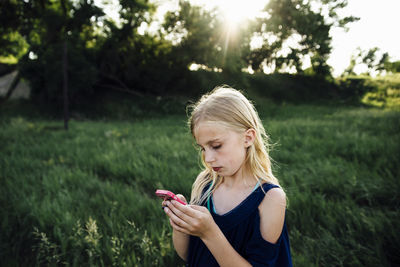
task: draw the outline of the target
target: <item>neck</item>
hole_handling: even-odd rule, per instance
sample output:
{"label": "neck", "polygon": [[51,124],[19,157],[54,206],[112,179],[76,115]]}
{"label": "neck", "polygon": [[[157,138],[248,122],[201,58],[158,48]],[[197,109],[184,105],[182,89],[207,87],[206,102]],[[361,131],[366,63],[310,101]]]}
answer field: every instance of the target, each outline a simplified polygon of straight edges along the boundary
{"label": "neck", "polygon": [[236,173],[232,176],[221,177],[223,178],[222,182],[226,187],[231,188],[253,187],[256,185],[257,181],[253,175],[244,168],[242,168]]}

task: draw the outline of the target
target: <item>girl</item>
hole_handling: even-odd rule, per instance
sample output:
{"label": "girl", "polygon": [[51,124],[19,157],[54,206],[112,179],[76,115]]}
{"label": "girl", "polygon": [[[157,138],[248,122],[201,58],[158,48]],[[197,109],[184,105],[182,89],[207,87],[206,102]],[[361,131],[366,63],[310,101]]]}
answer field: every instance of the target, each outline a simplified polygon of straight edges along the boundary
{"label": "girl", "polygon": [[[195,104],[188,122],[192,134],[201,150],[201,156],[204,169],[198,176],[193,184],[190,205],[183,205],[174,200],[163,202],[164,210],[168,217],[173,230],[173,244],[179,256],[191,266],[292,266],[288,236],[285,221],[286,197],[277,180],[272,173],[265,130],[253,105],[236,89],[220,87],[205,95]],[[182,200],[186,201],[182,195],[178,195]]]}

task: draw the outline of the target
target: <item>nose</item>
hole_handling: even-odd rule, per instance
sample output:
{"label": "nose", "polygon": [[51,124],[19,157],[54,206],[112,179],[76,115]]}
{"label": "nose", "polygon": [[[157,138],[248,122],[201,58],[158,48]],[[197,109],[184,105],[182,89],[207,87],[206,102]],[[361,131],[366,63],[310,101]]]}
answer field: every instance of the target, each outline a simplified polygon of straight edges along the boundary
{"label": "nose", "polygon": [[209,150],[206,150],[202,153],[204,153],[204,158],[206,163],[210,163],[214,161],[215,161],[215,156],[213,152]]}

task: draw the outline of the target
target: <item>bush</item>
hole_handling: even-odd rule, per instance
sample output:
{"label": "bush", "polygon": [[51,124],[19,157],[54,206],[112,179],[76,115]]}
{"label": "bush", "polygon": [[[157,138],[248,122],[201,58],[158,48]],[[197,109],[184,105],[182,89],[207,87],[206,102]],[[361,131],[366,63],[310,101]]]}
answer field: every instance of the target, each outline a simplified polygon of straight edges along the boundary
{"label": "bush", "polygon": [[249,86],[261,95],[281,102],[286,101],[295,103],[298,102],[302,103],[307,102],[312,102],[318,100],[337,99],[337,86],[333,83],[321,78],[301,75],[279,74],[279,73],[268,75],[258,73],[254,75],[248,75],[247,78],[249,82]]}
{"label": "bush", "polygon": [[342,78],[338,80],[340,87],[340,94],[341,98],[359,102],[377,107],[385,107],[399,109],[400,107],[400,74],[390,74],[392,75],[380,76],[373,78],[369,76],[351,76]]}

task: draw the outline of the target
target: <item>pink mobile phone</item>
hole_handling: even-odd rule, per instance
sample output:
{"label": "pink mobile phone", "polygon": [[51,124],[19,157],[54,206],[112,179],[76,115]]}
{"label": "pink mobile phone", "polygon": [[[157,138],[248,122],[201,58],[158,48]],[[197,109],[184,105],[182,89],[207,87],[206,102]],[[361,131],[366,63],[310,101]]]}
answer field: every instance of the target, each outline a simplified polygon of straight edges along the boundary
{"label": "pink mobile phone", "polygon": [[155,194],[159,197],[166,200],[171,200],[171,199],[175,200],[183,205],[187,205],[186,203],[181,200],[173,193],[171,191],[158,189],[159,190],[156,190]]}

